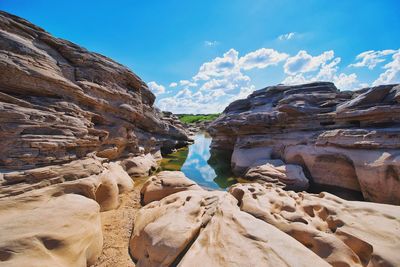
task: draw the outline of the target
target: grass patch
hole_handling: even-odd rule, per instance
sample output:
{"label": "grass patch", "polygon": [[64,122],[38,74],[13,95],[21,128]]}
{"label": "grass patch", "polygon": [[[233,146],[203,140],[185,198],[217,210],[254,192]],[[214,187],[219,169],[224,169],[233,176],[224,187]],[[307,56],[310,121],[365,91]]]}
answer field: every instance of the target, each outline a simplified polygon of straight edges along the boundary
{"label": "grass patch", "polygon": [[177,115],[180,120],[184,123],[194,123],[206,121],[212,121],[219,117],[220,113],[216,114],[181,114]]}

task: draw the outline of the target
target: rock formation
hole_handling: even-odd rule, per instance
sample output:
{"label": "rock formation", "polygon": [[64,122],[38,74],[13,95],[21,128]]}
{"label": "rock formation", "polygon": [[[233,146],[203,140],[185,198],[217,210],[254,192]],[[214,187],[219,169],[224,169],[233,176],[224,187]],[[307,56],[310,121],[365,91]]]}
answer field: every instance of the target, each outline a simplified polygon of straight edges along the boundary
{"label": "rock formation", "polygon": [[336,186],[361,192],[366,200],[384,203],[400,204],[400,85],[385,85],[354,91],[340,91],[330,82],[316,82],[308,84],[289,86],[280,85],[268,87],[254,92],[245,99],[235,101],[228,106],[220,117],[211,124],[208,130],[213,138],[213,147],[232,151],[232,168],[239,175],[243,175],[249,166],[261,165],[266,161],[273,159],[281,159],[287,164],[301,165],[306,176],[312,183]]}
{"label": "rock formation", "polygon": [[180,123],[169,119],[163,119],[162,113],[153,107],[155,97],[143,81],[127,68],[101,55],[94,53],[67,41],[53,37],[42,29],[20,18],[0,12],[0,72],[0,119],[1,123],[0,132],[1,142],[0,168],[18,170],[63,163],[84,157],[91,152],[96,152],[99,157],[113,159],[140,152],[141,147],[147,152],[154,149],[168,148],[185,144],[188,138]]}
{"label": "rock formation", "polygon": [[400,261],[400,257],[397,252],[400,247],[400,207],[396,206],[354,201],[346,201],[328,193],[324,192],[318,195],[305,193],[296,193],[292,191],[286,191],[269,184],[255,184],[235,185],[229,190],[239,201],[241,210],[246,212],[274,226],[297,240],[333,266],[396,266]]}
{"label": "rock formation", "polygon": [[[140,177],[148,177],[156,168],[162,153],[168,153],[190,142],[186,130],[173,114],[160,112],[153,105],[155,98],[144,82],[128,69],[112,60],[64,40],[53,37],[42,29],[16,16],[0,12],[0,161],[0,266],[126,266],[131,264],[127,248],[138,266],[393,266],[400,262],[400,206],[347,201],[326,193],[316,195],[303,192],[285,191],[291,189],[299,191],[306,189],[309,182],[333,185],[361,191],[368,200],[399,204],[400,200],[400,131],[400,86],[391,85],[369,88],[354,92],[341,92],[331,83],[318,83],[296,86],[275,86],[254,92],[247,99],[233,102],[209,129],[214,138],[213,146],[230,150],[233,170],[253,183],[233,185],[228,192],[204,190],[181,172],[164,171],[150,177],[139,192]],[[226,164],[209,159],[218,173]],[[114,231],[126,231],[113,239]],[[128,228],[133,229],[130,241]],[[220,151],[212,155],[226,155]],[[145,206],[140,209],[140,200]]]}
{"label": "rock formation", "polygon": [[[168,266],[172,265],[183,266],[396,266],[400,260],[397,252],[400,248],[400,207],[382,204],[347,201],[326,193],[314,194],[286,191],[271,183],[234,184],[228,192],[199,190],[187,190],[175,193],[167,188],[164,191],[164,198],[159,201],[154,201],[142,208],[136,215],[130,245],[130,251],[138,266]],[[189,179],[179,175],[174,179],[185,181]]]}
{"label": "rock formation", "polygon": [[89,51],[71,42],[53,37],[42,29],[21,18],[0,11],[0,139],[0,208],[0,265],[13,266],[86,266],[94,263],[102,251],[103,238],[99,212],[118,208],[120,204],[120,194],[130,192],[135,184],[128,173],[135,177],[148,176],[162,152],[186,145],[189,139],[186,131],[176,117],[162,113],[153,106],[155,98],[144,82],[127,68],[104,56]]}
{"label": "rock formation", "polygon": [[243,176],[247,180],[273,183],[286,189],[287,190],[295,190],[299,191],[306,190],[309,184],[307,179],[305,176],[301,167],[297,165],[287,164],[280,160],[268,160],[264,162],[257,161],[254,165],[249,167]]}
{"label": "rock formation", "polygon": [[156,175],[149,178],[143,186],[141,190],[141,202],[145,205],[153,201],[158,201],[171,194],[182,191],[191,190],[201,190],[201,187],[191,180],[186,177],[183,172],[177,171],[162,171]]}

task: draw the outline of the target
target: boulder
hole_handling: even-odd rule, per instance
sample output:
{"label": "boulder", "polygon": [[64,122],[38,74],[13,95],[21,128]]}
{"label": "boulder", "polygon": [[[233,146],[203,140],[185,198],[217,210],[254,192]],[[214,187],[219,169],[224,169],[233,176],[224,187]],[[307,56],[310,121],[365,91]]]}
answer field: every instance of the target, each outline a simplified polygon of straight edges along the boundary
{"label": "boulder", "polygon": [[236,147],[233,152],[231,160],[232,170],[235,174],[239,175],[243,173],[246,169],[257,164],[262,164],[267,161],[271,159],[271,153],[272,149],[267,147],[244,148]]}
{"label": "boulder", "polygon": [[100,219],[99,206],[95,201],[77,194],[63,194],[55,197],[54,191],[47,188],[0,200],[0,223],[1,227],[0,242],[0,265],[13,267],[26,266],[87,266],[93,264],[101,253],[102,249],[103,239]]}
{"label": "boulder", "polygon": [[153,201],[157,201],[162,199],[167,196],[173,194],[177,192],[189,190],[204,190],[194,182],[186,177],[183,172],[177,171],[162,171],[156,175],[149,178],[143,186],[141,190],[141,200],[143,204],[147,204]]}
{"label": "boulder", "polygon": [[294,190],[299,191],[306,190],[309,185],[308,179],[306,178],[304,174],[301,166],[292,164],[286,164],[280,160],[270,160],[262,165],[251,167],[247,170],[243,177],[248,180],[255,181],[255,180],[265,182],[273,183],[286,189],[287,190]]}
{"label": "boulder", "polygon": [[172,265],[183,266],[309,266],[313,265],[320,266],[330,266],[299,242],[270,225],[240,210],[236,199],[226,192],[198,190],[189,190],[183,192],[179,192],[166,197],[160,201],[152,202],[141,209],[135,217],[135,224],[130,243],[130,252],[133,258],[137,260],[137,266],[168,266]]}
{"label": "boulder", "polygon": [[121,165],[130,176],[136,178],[149,176],[153,172],[157,169],[158,165],[158,164],[154,156],[150,153],[147,154],[134,157],[132,157],[122,160]]}

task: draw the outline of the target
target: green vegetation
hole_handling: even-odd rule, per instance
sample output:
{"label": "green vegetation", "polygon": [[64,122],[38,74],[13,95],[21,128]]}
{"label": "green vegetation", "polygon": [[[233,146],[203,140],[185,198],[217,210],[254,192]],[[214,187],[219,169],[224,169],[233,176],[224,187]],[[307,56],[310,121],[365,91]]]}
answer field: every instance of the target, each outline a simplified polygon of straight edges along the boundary
{"label": "green vegetation", "polygon": [[216,114],[179,114],[177,115],[181,122],[186,123],[193,123],[205,121],[212,121],[219,117],[220,113]]}
{"label": "green vegetation", "polygon": [[165,156],[164,155],[160,165],[160,171],[180,171],[182,166],[184,163],[188,155],[188,151],[189,151],[187,147],[183,148],[182,148],[175,152]]}

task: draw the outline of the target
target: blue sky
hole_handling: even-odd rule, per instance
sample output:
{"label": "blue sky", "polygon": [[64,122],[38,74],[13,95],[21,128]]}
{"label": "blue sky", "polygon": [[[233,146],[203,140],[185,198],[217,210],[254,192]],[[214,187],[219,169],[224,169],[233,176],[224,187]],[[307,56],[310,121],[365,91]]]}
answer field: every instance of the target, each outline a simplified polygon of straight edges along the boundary
{"label": "blue sky", "polygon": [[54,35],[72,41],[93,51],[101,53],[129,67],[145,81],[157,96],[157,107],[179,113],[185,112],[202,113],[219,112],[231,101],[244,97],[254,90],[279,83],[291,84],[316,80],[334,81],[340,89],[352,89],[379,84],[400,82],[400,0],[336,0],[273,0],[269,1],[253,0],[213,0],[191,1],[166,0],[152,1],[102,1],[0,0],[0,9],[25,18],[42,27]]}

